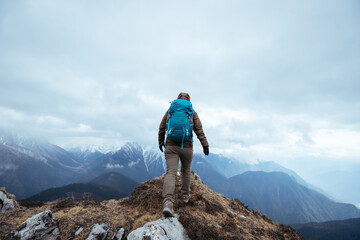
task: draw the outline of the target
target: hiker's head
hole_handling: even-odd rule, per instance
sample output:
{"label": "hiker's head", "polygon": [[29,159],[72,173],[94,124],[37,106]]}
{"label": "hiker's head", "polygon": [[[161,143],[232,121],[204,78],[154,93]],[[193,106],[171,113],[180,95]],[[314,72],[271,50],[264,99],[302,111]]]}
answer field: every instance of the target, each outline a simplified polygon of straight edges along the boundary
{"label": "hiker's head", "polygon": [[190,95],[188,93],[182,92],[178,95],[178,99],[184,99],[190,101]]}

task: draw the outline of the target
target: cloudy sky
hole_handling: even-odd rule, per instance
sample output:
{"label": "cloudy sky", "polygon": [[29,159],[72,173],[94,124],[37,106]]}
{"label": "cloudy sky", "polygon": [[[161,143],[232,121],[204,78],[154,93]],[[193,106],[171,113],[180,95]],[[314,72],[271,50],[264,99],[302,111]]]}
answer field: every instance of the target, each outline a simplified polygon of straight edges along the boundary
{"label": "cloudy sky", "polygon": [[[199,115],[210,144],[210,151],[229,155],[245,161],[272,160],[293,168],[305,169],[309,163],[360,162],[360,2],[356,0],[334,1],[287,0],[279,1],[100,1],[51,1],[43,0],[25,1],[5,0],[0,3],[0,127],[40,134],[58,145],[81,144],[117,146],[129,141],[157,147],[157,132],[160,121],[172,100],[182,91],[189,92],[194,107]],[[197,150],[201,145],[195,140]]]}

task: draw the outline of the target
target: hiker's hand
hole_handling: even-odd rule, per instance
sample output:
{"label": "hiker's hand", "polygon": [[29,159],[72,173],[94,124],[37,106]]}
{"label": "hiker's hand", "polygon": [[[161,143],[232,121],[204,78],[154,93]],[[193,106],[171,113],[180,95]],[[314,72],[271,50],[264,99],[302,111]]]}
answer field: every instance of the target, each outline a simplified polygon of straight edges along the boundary
{"label": "hiker's hand", "polygon": [[203,146],[203,151],[206,156],[210,155],[209,154],[209,146]]}
{"label": "hiker's hand", "polygon": [[161,152],[163,152],[163,148],[164,144],[163,143],[159,145],[159,148]]}

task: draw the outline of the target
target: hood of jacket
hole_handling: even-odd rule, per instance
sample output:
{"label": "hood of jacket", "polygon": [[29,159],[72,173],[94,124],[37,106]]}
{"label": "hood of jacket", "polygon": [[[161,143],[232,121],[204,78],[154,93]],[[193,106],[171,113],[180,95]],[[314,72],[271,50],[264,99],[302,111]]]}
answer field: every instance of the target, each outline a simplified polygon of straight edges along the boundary
{"label": "hood of jacket", "polygon": [[190,101],[190,95],[188,93],[182,92],[178,95],[178,99],[184,99]]}

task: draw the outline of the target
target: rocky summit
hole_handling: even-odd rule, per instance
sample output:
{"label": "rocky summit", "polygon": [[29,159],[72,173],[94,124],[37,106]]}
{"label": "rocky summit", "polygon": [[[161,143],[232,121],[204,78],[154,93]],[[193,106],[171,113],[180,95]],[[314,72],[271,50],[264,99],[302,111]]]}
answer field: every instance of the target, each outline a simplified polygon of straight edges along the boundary
{"label": "rocky summit", "polygon": [[[162,200],[161,196],[163,177],[155,178],[136,187],[130,196],[117,200],[109,200],[100,202],[94,201],[82,201],[60,200],[42,204],[26,201],[20,203],[20,207],[8,210],[0,213],[0,239],[103,239],[211,239],[289,239],[293,240],[302,239],[291,227],[277,224],[267,217],[259,212],[255,212],[249,209],[236,199],[230,199],[208,188],[197,175],[193,173],[192,180],[191,200],[186,204],[179,200],[175,201],[174,208],[177,218],[162,218]],[[38,222],[39,229],[33,228],[26,230],[33,222]],[[180,193],[180,180],[178,176],[177,183],[177,192]]]}

